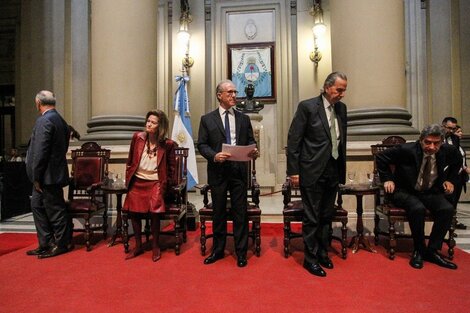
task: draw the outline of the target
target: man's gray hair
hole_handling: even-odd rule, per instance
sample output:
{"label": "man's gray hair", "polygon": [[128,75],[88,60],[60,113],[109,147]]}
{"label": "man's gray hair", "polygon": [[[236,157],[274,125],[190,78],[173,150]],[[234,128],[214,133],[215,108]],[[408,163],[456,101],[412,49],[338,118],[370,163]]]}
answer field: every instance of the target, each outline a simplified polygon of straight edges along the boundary
{"label": "man's gray hair", "polygon": [[54,93],[50,91],[46,90],[41,90],[43,91],[38,92],[35,98],[42,104],[40,105],[53,105],[53,107],[56,103],[56,99]]}
{"label": "man's gray hair", "polygon": [[[337,71],[329,74],[325,80],[323,87],[323,89],[326,89],[327,88],[334,85],[338,77],[342,79],[343,80],[347,81],[347,75],[341,72]],[[324,90],[322,90],[322,91],[323,92]]]}
{"label": "man's gray hair", "polygon": [[423,129],[421,132],[419,139],[420,141],[427,137],[428,136],[440,136],[442,141],[444,140],[444,137],[445,135],[441,125],[437,124],[432,124],[423,128]]}
{"label": "man's gray hair", "polygon": [[235,84],[230,80],[228,79],[224,80],[223,80],[218,83],[216,87],[216,94],[217,94],[223,91],[224,90],[221,90],[222,85],[229,83],[233,85]]}

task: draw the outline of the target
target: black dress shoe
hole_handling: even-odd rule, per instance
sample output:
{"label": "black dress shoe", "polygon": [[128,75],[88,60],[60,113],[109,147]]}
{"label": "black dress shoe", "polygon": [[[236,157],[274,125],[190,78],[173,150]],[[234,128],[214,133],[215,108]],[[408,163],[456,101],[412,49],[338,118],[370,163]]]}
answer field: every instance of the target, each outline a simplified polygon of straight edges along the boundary
{"label": "black dress shoe", "polygon": [[457,269],[457,265],[456,264],[446,260],[440,255],[436,252],[429,252],[425,254],[424,259],[425,260],[435,264],[442,267],[450,269]]}
{"label": "black dress shoe", "polygon": [[237,260],[237,266],[240,267],[245,267],[247,264],[247,258],[244,256],[239,256]]}
{"label": "black dress shoe", "polygon": [[213,253],[212,253],[204,260],[204,264],[210,264],[214,263],[219,260],[223,258],[224,256],[223,254]]}
{"label": "black dress shoe", "polygon": [[411,267],[416,268],[414,269],[419,269],[423,268],[423,259],[420,253],[416,250],[413,253],[412,257],[409,263]]}
{"label": "black dress shoe", "polygon": [[39,259],[54,257],[65,253],[68,252],[67,248],[56,246],[53,247],[53,248],[46,253],[39,255],[38,256]]}
{"label": "black dress shoe", "polygon": [[467,226],[465,224],[461,223],[457,223],[456,225],[456,229],[460,229],[463,230],[467,229]]}
{"label": "black dress shoe", "polygon": [[331,260],[328,256],[323,256],[318,258],[318,261],[321,266],[329,269],[333,269],[334,266]]}
{"label": "black dress shoe", "polygon": [[31,256],[35,256],[43,254],[49,251],[49,248],[41,247],[35,248],[37,249],[27,251],[26,254]]}
{"label": "black dress shoe", "polygon": [[326,275],[326,273],[321,266],[317,263],[311,263],[304,261],[303,267],[312,274],[321,277],[325,277]]}

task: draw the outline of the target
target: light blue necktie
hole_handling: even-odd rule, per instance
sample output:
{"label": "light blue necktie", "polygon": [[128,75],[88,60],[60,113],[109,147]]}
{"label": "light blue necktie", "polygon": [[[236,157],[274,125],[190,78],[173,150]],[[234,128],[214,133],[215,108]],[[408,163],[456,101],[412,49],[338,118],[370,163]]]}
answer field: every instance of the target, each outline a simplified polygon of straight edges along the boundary
{"label": "light blue necktie", "polygon": [[330,130],[332,145],[332,158],[337,159],[339,155],[338,150],[338,143],[336,129],[336,117],[334,109],[332,105],[329,106],[330,114]]}

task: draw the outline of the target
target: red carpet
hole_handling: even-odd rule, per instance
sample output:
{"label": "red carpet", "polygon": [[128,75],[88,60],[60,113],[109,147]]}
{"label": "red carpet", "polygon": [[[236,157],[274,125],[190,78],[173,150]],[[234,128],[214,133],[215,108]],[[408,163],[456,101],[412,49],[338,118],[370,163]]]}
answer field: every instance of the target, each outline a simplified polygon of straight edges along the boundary
{"label": "red carpet", "polygon": [[386,257],[384,248],[378,247],[378,255],[361,250],[356,254],[349,253],[345,261],[332,252],[335,269],[327,271],[328,275],[325,279],[312,276],[302,268],[303,253],[301,240],[295,241],[293,257],[285,259],[282,254],[282,224],[262,224],[262,255],[258,258],[249,251],[247,268],[237,268],[233,250],[233,240],[228,240],[225,258],[212,265],[203,265],[199,249],[199,232],[190,232],[188,242],[183,245],[181,255],[176,257],[172,248],[163,251],[161,260],[153,264],[150,251],[132,260],[125,261],[122,244],[108,248],[102,240],[88,253],[82,244],[70,253],[54,258],[42,260],[24,255],[27,248],[0,257],[0,312],[7,312],[342,312],[470,312],[469,286],[470,276],[470,255],[460,250],[456,251],[455,260],[459,267],[456,271],[446,270],[429,263],[421,270],[415,270],[408,265],[410,252],[399,252],[395,261],[391,261]]}
{"label": "red carpet", "polygon": [[0,256],[29,246],[37,242],[37,238],[36,234],[26,233],[0,233]]}

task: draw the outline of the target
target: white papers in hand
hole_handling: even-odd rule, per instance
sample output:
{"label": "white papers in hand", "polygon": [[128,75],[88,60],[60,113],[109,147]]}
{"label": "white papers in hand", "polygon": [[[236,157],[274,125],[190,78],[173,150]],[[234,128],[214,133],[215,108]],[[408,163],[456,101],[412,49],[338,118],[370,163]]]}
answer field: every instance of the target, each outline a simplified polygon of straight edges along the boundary
{"label": "white papers in hand", "polygon": [[222,152],[230,153],[232,155],[226,160],[235,161],[247,161],[251,160],[249,153],[255,149],[257,144],[253,144],[245,146],[223,144],[222,147]]}

